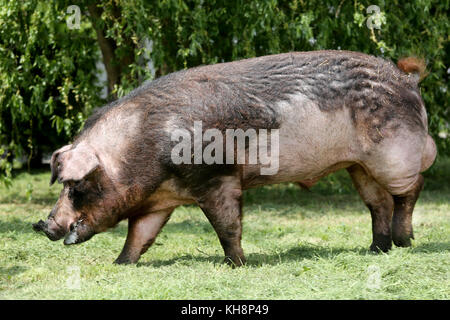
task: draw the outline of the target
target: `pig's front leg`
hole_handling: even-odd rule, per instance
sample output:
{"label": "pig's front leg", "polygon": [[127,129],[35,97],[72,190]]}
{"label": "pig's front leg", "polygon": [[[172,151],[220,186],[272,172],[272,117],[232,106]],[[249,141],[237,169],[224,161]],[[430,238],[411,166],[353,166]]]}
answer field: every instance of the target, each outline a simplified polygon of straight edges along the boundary
{"label": "pig's front leg", "polygon": [[197,201],[199,205],[212,225],[218,236],[225,254],[225,261],[234,267],[245,264],[245,258],[241,245],[242,225],[241,198],[242,192],[239,178],[233,177],[224,177],[218,180],[216,185],[207,189],[204,193]]}
{"label": "pig's front leg", "polygon": [[126,241],[123,249],[119,256],[115,261],[116,264],[128,264],[137,263],[141,255],[146,252],[156,239],[156,237],[162,228],[169,219],[174,208],[153,212],[143,215],[129,218],[128,223],[128,232]]}

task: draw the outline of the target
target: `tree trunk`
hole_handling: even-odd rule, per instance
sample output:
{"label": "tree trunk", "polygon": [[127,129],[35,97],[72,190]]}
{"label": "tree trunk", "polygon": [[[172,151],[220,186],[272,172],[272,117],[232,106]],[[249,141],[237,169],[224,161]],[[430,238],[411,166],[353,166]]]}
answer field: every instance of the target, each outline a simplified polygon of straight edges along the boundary
{"label": "tree trunk", "polygon": [[[101,26],[101,16],[103,12],[103,8],[97,6],[97,4],[89,4],[88,9],[92,24],[96,32],[98,43],[102,53],[103,61],[107,73],[108,89],[108,95],[114,99],[116,99],[117,95],[114,91],[114,85],[120,85],[125,71],[127,70],[128,66],[134,62],[134,52],[135,46],[131,39],[125,39],[125,47],[127,50],[126,54],[119,58],[116,53],[117,45],[114,39],[110,38],[106,38],[105,33]],[[112,13],[115,20],[120,19],[120,9],[114,5]]]}

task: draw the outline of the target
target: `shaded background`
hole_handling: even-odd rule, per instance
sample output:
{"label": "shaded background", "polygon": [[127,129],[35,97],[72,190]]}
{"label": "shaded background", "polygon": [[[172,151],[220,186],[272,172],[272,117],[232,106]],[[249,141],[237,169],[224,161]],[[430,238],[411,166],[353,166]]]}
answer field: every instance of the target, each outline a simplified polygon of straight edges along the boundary
{"label": "shaded background", "polygon": [[[42,160],[58,147],[68,142],[81,129],[84,122],[94,108],[124,95],[144,81],[178,70],[195,66],[283,52],[328,49],[354,50],[391,59],[395,62],[401,57],[413,55],[426,59],[429,74],[421,84],[421,91],[428,111],[430,131],[438,144],[439,156],[450,155],[449,100],[448,79],[450,75],[449,62],[449,42],[450,26],[448,18],[449,0],[403,2],[399,1],[352,1],[348,0],[324,1],[177,0],[157,1],[55,1],[50,2],[33,0],[15,1],[0,0],[0,182],[11,184],[13,168],[42,166]],[[79,9],[79,20],[75,9],[67,9],[75,3]],[[368,28],[368,23],[380,28]]]}

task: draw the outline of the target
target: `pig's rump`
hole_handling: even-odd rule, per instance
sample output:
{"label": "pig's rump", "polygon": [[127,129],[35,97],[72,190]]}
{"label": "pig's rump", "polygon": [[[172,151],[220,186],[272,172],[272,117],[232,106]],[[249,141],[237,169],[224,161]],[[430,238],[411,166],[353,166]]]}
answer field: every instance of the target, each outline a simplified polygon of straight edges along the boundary
{"label": "pig's rump", "polygon": [[[274,109],[280,113],[279,140],[279,169],[276,174],[268,176],[259,175],[260,166],[244,165],[244,187],[252,187],[258,185],[291,181],[304,181],[303,186],[309,188],[322,177],[337,170],[357,164],[392,194],[402,194],[408,192],[417,180],[419,172],[426,170],[433,162],[436,154],[434,142],[429,136],[426,129],[426,113],[421,100],[417,95],[417,100],[407,101],[412,96],[407,92],[407,98],[400,97],[393,99],[394,103],[389,104],[389,100],[381,96],[381,101],[386,101],[386,106],[377,102],[377,107],[373,109],[365,104],[372,100],[357,96],[352,102],[350,93],[343,91],[335,101],[329,101],[334,106],[327,108],[321,108],[318,102],[302,93],[292,94],[289,100],[276,103]],[[403,106],[396,105],[396,99],[401,102],[403,100],[412,104]],[[404,108],[411,108],[410,112],[405,120]],[[406,92],[399,90],[399,95]],[[362,81],[356,77],[355,82]]]}

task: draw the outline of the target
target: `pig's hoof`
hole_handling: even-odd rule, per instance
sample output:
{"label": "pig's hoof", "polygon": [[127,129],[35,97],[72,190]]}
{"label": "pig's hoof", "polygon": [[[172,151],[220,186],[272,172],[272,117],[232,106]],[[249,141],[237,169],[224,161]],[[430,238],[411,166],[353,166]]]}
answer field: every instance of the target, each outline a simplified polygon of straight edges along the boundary
{"label": "pig's hoof", "polygon": [[137,263],[128,258],[118,257],[120,258],[117,258],[114,262],[114,264],[123,265],[127,265]]}
{"label": "pig's hoof", "polygon": [[407,237],[399,238],[394,238],[393,240],[394,244],[398,247],[410,247],[411,245],[411,239],[408,235]]}
{"label": "pig's hoof", "polygon": [[384,246],[386,247],[381,246],[378,244],[373,244],[370,246],[370,250],[373,252],[378,253],[382,252],[386,253],[391,249],[391,245],[390,247]]}
{"label": "pig's hoof", "polygon": [[238,257],[234,258],[226,256],[224,260],[224,263],[232,267],[233,268],[239,267],[245,264],[246,262],[245,258],[243,257]]}
{"label": "pig's hoof", "polygon": [[397,247],[410,247],[411,245],[411,239],[414,239],[414,236],[412,231],[408,233],[409,232],[402,232],[404,233],[398,232],[394,232],[397,230],[394,230],[392,238],[394,243]]}
{"label": "pig's hoof", "polygon": [[120,260],[116,259],[113,263],[119,265],[127,265],[132,264],[132,262],[128,260]]}
{"label": "pig's hoof", "polygon": [[390,236],[381,235],[377,235],[375,236],[374,237],[373,242],[370,247],[370,250],[377,253],[382,252],[386,253],[387,252],[392,248],[392,241]]}

